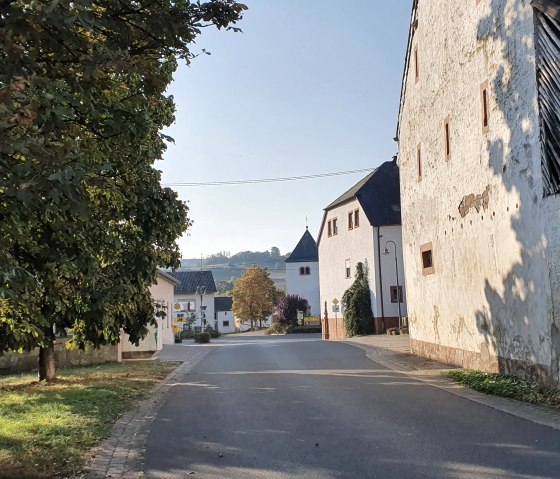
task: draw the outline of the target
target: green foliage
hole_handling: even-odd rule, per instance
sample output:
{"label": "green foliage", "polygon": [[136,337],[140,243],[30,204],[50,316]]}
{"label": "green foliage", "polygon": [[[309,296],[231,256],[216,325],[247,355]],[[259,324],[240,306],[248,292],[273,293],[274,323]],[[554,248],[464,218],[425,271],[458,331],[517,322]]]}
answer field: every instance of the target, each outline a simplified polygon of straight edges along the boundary
{"label": "green foliage", "polygon": [[484,393],[518,400],[533,403],[557,407],[560,408],[560,390],[544,389],[533,383],[519,378],[492,373],[488,373],[472,370],[455,370],[444,373],[461,384]]}
{"label": "green foliage", "polygon": [[180,363],[165,363],[156,361],[113,363],[85,367],[62,369],[59,373],[59,380],[51,385],[37,383],[35,376],[30,374],[0,379],[0,478],[26,478],[81,477],[83,469],[91,459],[91,448],[97,446],[110,435],[113,424],[120,415],[133,407],[138,400],[145,398],[154,385],[169,374]]}
{"label": "green foliage", "polygon": [[347,336],[350,337],[357,335],[371,334],[373,331],[373,313],[371,307],[371,299],[368,278],[368,271],[367,266],[358,261],[356,268],[355,280],[351,287],[345,292],[342,298],[342,312],[344,316],[344,325]]}
{"label": "green foliage", "polygon": [[211,338],[211,333],[207,332],[204,332],[200,333],[196,333],[194,337],[196,343],[209,343]]}
{"label": "green foliage", "polygon": [[165,95],[180,58],[188,63],[194,56],[189,47],[205,26],[230,29],[240,19],[245,6],[230,0],[211,0],[202,4],[187,1],[151,0],[136,2],[108,0],[76,0],[71,2],[14,0],[0,3],[0,178],[0,351],[52,345],[52,326],[73,327],[75,345],[117,343],[122,328],[136,343],[147,334],[147,324],[154,321],[157,310],[147,288],[156,281],[157,267],[177,266],[180,257],[176,239],[189,228],[188,209],[173,190],[160,186],[161,173],[153,165],[162,157],[170,138],[160,132],[174,121],[174,98]]}

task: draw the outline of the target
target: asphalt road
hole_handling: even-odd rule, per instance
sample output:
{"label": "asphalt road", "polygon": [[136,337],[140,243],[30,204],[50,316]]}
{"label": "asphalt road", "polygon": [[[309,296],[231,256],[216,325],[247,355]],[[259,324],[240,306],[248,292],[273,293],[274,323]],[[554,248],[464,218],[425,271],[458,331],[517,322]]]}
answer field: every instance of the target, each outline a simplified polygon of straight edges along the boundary
{"label": "asphalt road", "polygon": [[347,344],[322,341],[318,338],[301,335],[292,337],[253,337],[228,339],[214,343],[214,351],[172,387],[150,430],[145,458],[146,478],[217,478],[240,479],[265,478],[458,478],[462,479],[497,478],[560,478],[560,432],[498,411],[422,383],[383,367],[366,358],[363,351]]}

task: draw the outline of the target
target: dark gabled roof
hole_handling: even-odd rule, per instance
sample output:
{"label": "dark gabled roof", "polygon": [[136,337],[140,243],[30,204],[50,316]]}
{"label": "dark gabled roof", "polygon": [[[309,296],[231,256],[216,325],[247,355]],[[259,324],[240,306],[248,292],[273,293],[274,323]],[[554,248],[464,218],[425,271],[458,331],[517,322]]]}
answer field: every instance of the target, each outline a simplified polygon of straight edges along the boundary
{"label": "dark gabled roof", "polygon": [[159,269],[157,271],[158,275],[170,282],[174,284],[174,285],[179,284],[179,281],[175,278],[169,273]]}
{"label": "dark gabled roof", "polygon": [[198,286],[203,286],[205,289],[205,294],[211,294],[217,291],[212,273],[211,271],[180,271],[168,273],[180,282],[180,284],[176,285],[174,291],[175,294],[196,294]]}
{"label": "dark gabled roof", "polygon": [[231,311],[232,309],[232,297],[215,297],[214,300],[214,308],[216,312]]}
{"label": "dark gabled roof", "polygon": [[307,262],[318,262],[318,250],[316,242],[306,227],[306,230],[296,247],[291,254],[285,261],[286,263]]}
{"label": "dark gabled roof", "polygon": [[374,226],[401,225],[399,166],[395,160],[385,162],[326,207],[319,234],[319,242],[321,238],[327,214],[331,210],[353,200],[357,200],[362,208],[370,224]]}

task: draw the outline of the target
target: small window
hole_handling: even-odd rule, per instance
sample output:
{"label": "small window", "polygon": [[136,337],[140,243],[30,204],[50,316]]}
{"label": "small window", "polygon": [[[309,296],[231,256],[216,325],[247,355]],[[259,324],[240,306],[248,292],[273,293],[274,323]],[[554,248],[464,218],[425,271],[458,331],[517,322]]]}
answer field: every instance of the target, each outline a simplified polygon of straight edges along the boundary
{"label": "small window", "polygon": [[222,323],[223,327],[229,327],[230,325],[230,323],[228,319],[227,321],[223,321]]}
{"label": "small window", "polygon": [[345,262],[345,276],[346,278],[350,278],[351,276],[351,268],[350,259],[346,259]]}
{"label": "small window", "polygon": [[299,274],[302,275],[310,275],[310,267],[300,267],[299,270]]}
{"label": "small window", "polygon": [[304,275],[305,273],[305,269],[304,267],[300,267],[299,269],[299,273],[300,275]]}
{"label": "small window", "polygon": [[305,275],[310,275],[310,267],[305,267]]}
{"label": "small window", "polygon": [[333,236],[338,234],[337,220],[336,218],[332,220],[332,232]]}
{"label": "small window", "polygon": [[331,237],[332,235],[332,223],[330,219],[328,222],[328,237]]}
{"label": "small window", "polygon": [[482,119],[482,127],[483,133],[488,132],[489,128],[489,100],[488,83],[486,80],[481,86],[481,97]]}
{"label": "small window", "polygon": [[419,78],[419,67],[418,52],[418,48],[419,47],[415,46],[414,51],[414,65],[415,77],[415,81],[418,82]]}
{"label": "small window", "polygon": [[358,228],[360,223],[359,222],[359,211],[357,208],[354,212],[354,228]]}
{"label": "small window", "polygon": [[418,180],[421,180],[422,178],[422,162],[421,151],[421,147],[420,143],[417,147],[417,162],[418,176]]}
{"label": "small window", "polygon": [[348,215],[348,229],[351,230],[354,228],[353,216],[353,212],[349,212]]}
{"label": "small window", "polygon": [[451,153],[450,148],[450,121],[448,116],[445,121],[444,125],[445,145],[445,158],[447,162],[450,158]]}
{"label": "small window", "polygon": [[391,303],[403,303],[402,286],[396,287],[398,286],[391,286],[390,289],[391,299]]}
{"label": "small window", "polygon": [[427,275],[434,274],[435,272],[433,260],[433,256],[432,243],[428,243],[421,246],[421,253],[422,269],[423,275]]}

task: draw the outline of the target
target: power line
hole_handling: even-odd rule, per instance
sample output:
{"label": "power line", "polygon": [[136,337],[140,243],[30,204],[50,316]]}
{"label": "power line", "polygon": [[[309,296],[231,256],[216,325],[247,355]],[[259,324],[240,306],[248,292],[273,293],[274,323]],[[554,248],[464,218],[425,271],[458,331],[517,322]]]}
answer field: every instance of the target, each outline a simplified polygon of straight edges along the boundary
{"label": "power line", "polygon": [[351,170],[318,174],[301,176],[286,177],[268,178],[258,179],[238,180],[220,181],[198,182],[170,183],[162,184],[166,187],[188,187],[211,186],[222,186],[239,185],[264,183],[281,182],[305,180],[353,174],[369,172],[374,171],[374,168],[365,168],[363,169]]}

